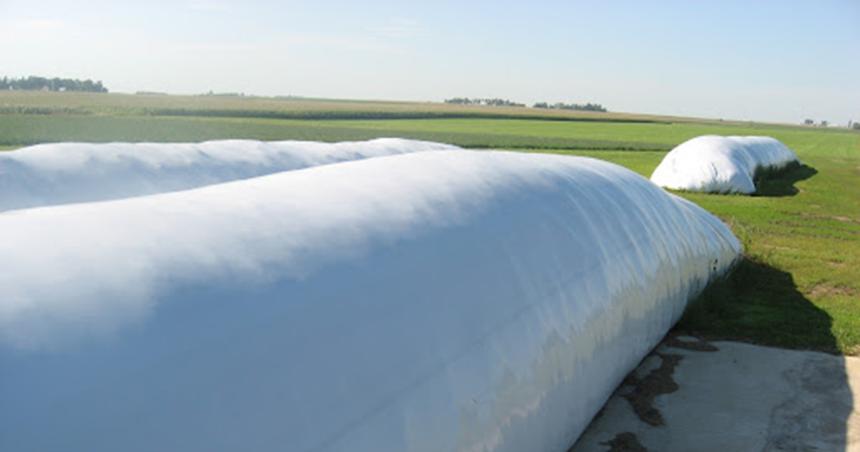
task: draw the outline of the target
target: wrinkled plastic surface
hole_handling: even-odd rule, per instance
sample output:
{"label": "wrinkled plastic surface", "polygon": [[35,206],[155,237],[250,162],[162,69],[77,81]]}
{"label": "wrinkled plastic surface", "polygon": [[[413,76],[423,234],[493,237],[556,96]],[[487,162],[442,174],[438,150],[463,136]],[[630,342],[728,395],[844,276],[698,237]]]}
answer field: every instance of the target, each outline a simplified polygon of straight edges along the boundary
{"label": "wrinkled plastic surface", "polygon": [[176,451],[564,451],[571,445],[621,380],[678,319],[688,300],[735,261],[741,245],[716,217],[617,165],[587,158],[485,151],[439,151],[384,157],[329,165],[185,191],[114,201],[21,210],[0,214],[0,450]]}
{"label": "wrinkled plastic surface", "polygon": [[197,143],[61,143],[37,145],[10,152],[0,152],[0,211],[21,208],[124,198],[194,188],[217,183],[338,162],[403,153],[458,148],[437,143],[390,138],[366,141],[333,143],[297,141],[264,142],[249,140],[222,140]]}
{"label": "wrinkled plastic surface", "polygon": [[754,177],[758,169],[780,169],[792,162],[798,161],[796,154],[782,143],[772,137],[746,136],[715,136],[709,135],[693,138],[679,145],[667,154],[651,176],[651,181],[665,188],[702,192],[751,194],[755,192]]}

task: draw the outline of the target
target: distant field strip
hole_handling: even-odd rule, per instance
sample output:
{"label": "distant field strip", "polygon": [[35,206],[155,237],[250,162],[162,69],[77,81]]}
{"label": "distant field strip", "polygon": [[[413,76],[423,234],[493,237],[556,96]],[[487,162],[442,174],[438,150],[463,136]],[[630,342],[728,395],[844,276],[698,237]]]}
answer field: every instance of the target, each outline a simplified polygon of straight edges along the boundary
{"label": "distant field strip", "polygon": [[466,117],[543,119],[547,120],[578,121],[665,122],[685,119],[662,116],[609,112],[602,112],[514,107],[494,107],[424,102],[373,101],[297,98],[270,98],[247,96],[187,96],[36,92],[10,91],[0,91],[0,113],[12,113],[61,114],[68,113],[118,115],[141,115],[241,117],[288,119],[360,119]]}
{"label": "distant field strip", "polygon": [[[571,122],[515,119],[353,120],[298,120],[243,118],[83,115],[18,115],[0,115],[0,146],[20,146],[46,142],[69,141],[143,141],[166,142],[237,138],[268,140],[292,139],[326,141],[361,140],[391,136],[444,142],[472,148],[538,149],[664,151],[689,138],[707,133],[752,135],[770,134],[796,141],[804,141],[821,133],[813,130],[730,125],[685,123],[659,124],[603,122]],[[823,134],[838,142],[857,135],[847,132],[842,134]]]}
{"label": "distant field strip", "polygon": [[[430,120],[321,121],[268,119],[81,115],[0,115],[0,145],[10,146],[62,141],[86,141],[99,142],[122,141],[152,141],[156,142],[199,141],[215,139],[240,138],[267,140],[283,140],[288,139],[326,141],[362,140],[392,136],[442,142],[473,148],[611,149],[636,150],[667,150],[672,144],[624,139],[613,139],[610,132],[597,139],[585,137],[573,125],[586,124],[601,127],[621,124],[613,123],[578,123],[554,121],[465,119],[461,120],[440,119]],[[529,126],[541,127],[544,122],[543,128],[557,131],[541,136],[540,132],[528,131]],[[494,122],[512,126],[510,130],[495,127]]]}
{"label": "distant field strip", "polygon": [[562,116],[552,115],[528,114],[509,114],[474,111],[382,111],[352,110],[317,111],[289,111],[218,109],[209,110],[203,109],[163,109],[147,109],[143,111],[146,115],[161,116],[224,117],[231,118],[292,119],[325,120],[348,120],[421,119],[464,119],[468,118],[487,119],[521,119],[551,121],[584,122],[645,123],[659,123],[664,121],[637,118],[611,117]]}

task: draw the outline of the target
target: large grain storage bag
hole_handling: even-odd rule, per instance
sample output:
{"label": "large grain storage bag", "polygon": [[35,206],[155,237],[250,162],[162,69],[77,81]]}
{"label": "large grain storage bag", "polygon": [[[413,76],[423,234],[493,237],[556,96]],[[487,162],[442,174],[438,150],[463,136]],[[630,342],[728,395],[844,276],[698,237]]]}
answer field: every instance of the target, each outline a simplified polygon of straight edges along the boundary
{"label": "large grain storage bag", "polygon": [[300,141],[284,141],[266,142],[247,140],[223,140],[198,143],[60,143],[36,145],[9,152],[0,152],[0,211],[30,207],[115,199],[195,188],[207,185],[332,163],[381,156],[422,151],[459,149],[453,146],[429,142],[386,138],[360,142],[329,143]]}
{"label": "large grain storage bag", "polygon": [[751,194],[756,191],[754,180],[757,170],[779,170],[794,162],[799,162],[796,154],[782,143],[772,137],[746,136],[718,136],[708,135],[694,138],[679,145],[669,152],[651,175],[651,181],[665,188],[702,192]]}
{"label": "large grain storage bag", "polygon": [[0,216],[0,450],[17,451],[427,451],[566,451],[617,385],[678,319],[689,299],[736,260],[741,245],[716,217],[619,166],[593,159],[500,152],[442,151],[384,157],[317,167],[185,191],[114,201],[20,210]]}

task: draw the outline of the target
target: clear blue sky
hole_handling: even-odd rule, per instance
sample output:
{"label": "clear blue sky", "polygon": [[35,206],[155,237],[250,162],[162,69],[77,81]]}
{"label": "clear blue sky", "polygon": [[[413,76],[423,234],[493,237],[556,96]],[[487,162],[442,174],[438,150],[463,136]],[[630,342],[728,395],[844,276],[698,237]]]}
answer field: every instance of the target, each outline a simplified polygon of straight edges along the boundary
{"label": "clear blue sky", "polygon": [[286,95],[370,99],[437,100],[455,96],[508,98],[518,101],[602,102],[610,110],[795,122],[807,117],[841,123],[860,119],[860,0],[770,1],[487,1],[306,1],[158,0],[145,2],[0,0],[0,74],[9,76],[42,75],[101,79],[113,91],[153,90],[174,93],[197,93],[213,90],[265,95]]}

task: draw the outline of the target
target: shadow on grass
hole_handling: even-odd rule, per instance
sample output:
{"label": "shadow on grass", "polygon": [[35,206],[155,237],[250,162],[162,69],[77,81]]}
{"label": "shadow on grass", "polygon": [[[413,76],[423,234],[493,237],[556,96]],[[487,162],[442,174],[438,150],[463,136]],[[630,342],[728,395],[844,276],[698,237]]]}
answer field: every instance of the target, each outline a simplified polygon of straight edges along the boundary
{"label": "shadow on grass", "polygon": [[[832,320],[829,314],[815,305],[798,290],[791,274],[752,258],[745,257],[730,275],[707,288],[700,298],[693,302],[676,328],[677,332],[715,339],[732,339],[785,348],[807,349],[836,354],[840,353],[839,345],[831,330]],[[785,361],[788,370],[760,370],[756,373],[744,371],[744,367],[726,368],[726,372],[748,372],[741,375],[749,384],[762,386],[788,384],[795,392],[779,395],[785,398],[763,417],[748,411],[733,413],[745,423],[768,425],[767,450],[845,450],[850,436],[848,421],[857,401],[852,399],[845,359],[841,356],[830,357],[810,354],[799,360],[796,356]],[[735,393],[733,387],[723,387],[730,393],[721,395],[728,397]]]}
{"label": "shadow on grass", "polygon": [[832,320],[829,314],[815,305],[798,290],[791,274],[749,257],[744,257],[731,274],[711,284],[698,299],[692,302],[676,328],[680,332],[687,333],[711,339],[732,339],[779,347],[815,350],[830,353],[841,353],[837,342],[831,331]]}
{"label": "shadow on grass", "polygon": [[804,164],[794,163],[780,170],[765,170],[757,172],[755,179],[756,192],[753,196],[782,197],[795,195],[800,192],[793,184],[813,177],[818,171],[812,167]]}

